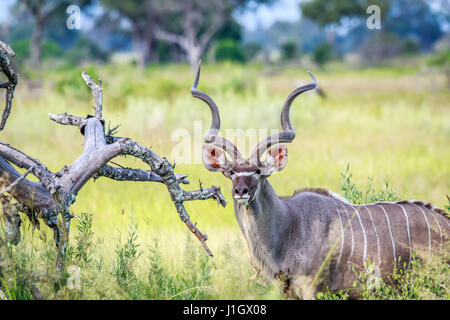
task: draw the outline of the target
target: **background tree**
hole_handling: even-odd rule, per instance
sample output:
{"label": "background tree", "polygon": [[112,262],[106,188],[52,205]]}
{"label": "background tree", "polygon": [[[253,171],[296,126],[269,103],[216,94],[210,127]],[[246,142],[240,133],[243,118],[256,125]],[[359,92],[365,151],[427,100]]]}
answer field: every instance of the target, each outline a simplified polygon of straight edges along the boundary
{"label": "background tree", "polygon": [[[42,53],[42,46],[45,28],[51,19],[57,14],[62,15],[66,15],[66,8],[73,2],[64,0],[19,0],[18,2],[19,10],[22,10],[26,13],[31,15],[33,19],[34,25],[30,46],[31,61],[34,68],[40,68]],[[77,4],[81,6],[86,6],[90,4],[92,0],[79,0]],[[67,28],[64,24],[61,28]]]}
{"label": "background tree", "polygon": [[[131,24],[131,35],[134,49],[138,54],[138,64],[142,67],[152,61],[157,61],[158,56],[156,50],[154,32],[155,25],[158,20],[160,15],[165,14],[160,6],[158,6],[159,1],[151,0],[133,0],[125,1],[101,0],[101,2],[107,11],[106,14],[111,13],[111,11],[117,12]],[[104,15],[98,20],[101,20],[106,16]]]}
{"label": "background tree", "polygon": [[215,48],[215,57],[216,61],[228,61],[241,62],[245,62],[246,58],[245,54],[241,45],[237,42],[233,40],[228,38],[229,39],[220,40],[217,44]]}
{"label": "background tree", "polygon": [[284,60],[292,60],[298,57],[299,55],[299,51],[296,43],[290,40],[288,41],[287,41],[281,45],[281,58]]}
{"label": "background tree", "polygon": [[389,8],[389,2],[385,0],[342,0],[338,1],[318,0],[311,0],[313,1],[303,2],[300,5],[301,10],[304,17],[314,20],[322,26],[326,26],[332,24],[339,24],[345,18],[358,18],[367,15],[366,10],[371,5],[378,5],[381,10],[381,18],[383,19],[385,14]]}
{"label": "background tree", "polygon": [[333,48],[331,45],[327,43],[323,43],[316,48],[313,53],[313,59],[316,64],[320,66],[319,67],[323,68],[325,64],[331,60],[333,56]]}
{"label": "background tree", "polygon": [[232,12],[236,10],[242,10],[250,3],[269,3],[273,0],[212,0],[207,2],[199,0],[189,0],[185,1],[177,0],[164,1],[161,6],[167,17],[157,25],[155,31],[155,35],[160,39],[179,45],[186,54],[187,60],[193,69],[197,66],[198,61],[205,51],[213,38],[231,17]]}

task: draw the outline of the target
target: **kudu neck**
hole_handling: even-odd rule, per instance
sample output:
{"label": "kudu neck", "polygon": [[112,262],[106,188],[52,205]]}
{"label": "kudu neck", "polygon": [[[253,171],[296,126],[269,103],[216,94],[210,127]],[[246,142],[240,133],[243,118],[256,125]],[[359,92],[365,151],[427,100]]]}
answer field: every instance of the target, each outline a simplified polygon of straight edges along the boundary
{"label": "kudu neck", "polygon": [[254,200],[250,202],[248,206],[241,205],[236,202],[234,203],[236,210],[236,217],[247,240],[253,249],[257,248],[262,249],[268,254],[273,261],[282,261],[284,254],[283,238],[288,234],[292,222],[289,214],[287,214],[285,206],[281,199],[277,196],[275,191],[268,180],[263,180],[260,184],[259,191]]}

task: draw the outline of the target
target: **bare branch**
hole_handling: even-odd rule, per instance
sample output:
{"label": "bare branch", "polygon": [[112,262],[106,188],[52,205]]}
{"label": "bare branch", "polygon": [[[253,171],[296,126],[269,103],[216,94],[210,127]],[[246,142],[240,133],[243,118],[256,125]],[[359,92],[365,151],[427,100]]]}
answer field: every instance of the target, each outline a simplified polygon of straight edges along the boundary
{"label": "bare branch", "polygon": [[199,199],[205,199],[217,197],[223,206],[226,202],[220,201],[220,198],[224,200],[222,194],[219,198],[220,190],[217,186],[216,189],[210,190],[209,197],[207,192],[204,193],[200,192],[195,193],[191,191],[186,193],[180,186],[174,173],[173,167],[166,158],[161,159],[161,158],[149,149],[131,140],[122,141],[122,155],[131,155],[142,160],[150,166],[152,170],[160,176],[167,188],[180,218],[201,242],[208,255],[213,256],[206,244],[207,236],[201,233],[192,223],[183,203],[185,201],[194,200],[196,196]]}
{"label": "bare branch", "polygon": [[8,54],[9,56],[14,57],[15,57],[15,53],[11,47],[7,44],[1,41],[0,42],[0,51],[2,51]]}
{"label": "bare branch", "polygon": [[210,188],[206,189],[202,189],[198,190],[190,191],[184,191],[184,201],[199,200],[204,200],[212,198],[216,200],[218,203],[224,207],[226,206],[227,202],[221,193],[220,188],[221,187],[213,186]]}
{"label": "bare branch", "polygon": [[213,21],[213,22],[208,28],[201,36],[199,40],[200,47],[201,47],[203,51],[206,46],[211,39],[223,25],[225,21],[223,15],[219,14]]}
{"label": "bare branch", "polygon": [[87,120],[86,118],[76,117],[78,116],[68,115],[67,113],[59,114],[55,114],[49,113],[49,116],[51,120],[63,125],[69,125],[76,126],[80,128],[86,124]]}
{"label": "bare branch", "polygon": [[[94,179],[97,179],[101,177],[106,177],[114,180],[121,181],[138,181],[143,182],[147,181],[152,182],[159,182],[163,183],[161,177],[152,171],[140,169],[126,168],[118,168],[106,165],[95,175],[94,174]],[[185,184],[189,184],[189,180],[185,179],[188,176],[180,174],[176,174],[177,180],[181,183]]]}
{"label": "bare branch", "polygon": [[[34,227],[39,225],[38,218],[43,218],[48,226],[52,228],[58,249],[57,262],[58,267],[62,268],[69,233],[71,216],[68,209],[75,201],[75,196],[90,178],[96,179],[102,176],[119,181],[139,181],[160,182],[165,184],[180,218],[201,242],[207,253],[212,256],[211,252],[206,245],[207,236],[201,233],[196,226],[192,223],[183,203],[184,201],[214,199],[224,207],[226,203],[218,187],[213,187],[196,191],[184,191],[179,184],[189,183],[185,175],[174,173],[174,168],[166,158],[161,158],[149,148],[143,146],[127,138],[113,136],[117,131],[117,127],[110,129],[105,133],[104,121],[102,117],[102,94],[101,81],[98,85],[83,71],[82,76],[86,83],[91,88],[95,103],[95,115],[84,118],[66,114],[48,114],[51,120],[63,125],[70,125],[80,128],[84,136],[84,151],[70,166],[65,166],[58,172],[54,174],[37,159],[31,157],[3,142],[0,142],[0,171],[3,187],[0,194],[7,192],[18,201],[16,205],[18,210],[25,213],[32,222]],[[149,166],[152,170],[113,167],[106,164],[119,155],[128,155],[138,158]],[[33,182],[25,178],[30,172],[38,178],[40,182]],[[11,164],[28,170],[24,174],[20,174]],[[60,213],[63,219],[62,224],[57,221]],[[8,84],[0,83],[0,87],[8,87]]]}
{"label": "bare branch", "polygon": [[31,172],[35,165],[33,165],[22,175],[12,183],[6,187],[0,190],[0,196],[7,192],[8,192],[16,185],[22,180]]}
{"label": "bare branch", "polygon": [[213,257],[213,255],[211,251],[206,244],[206,242],[208,239],[208,237],[200,232],[198,228],[189,220],[191,219],[188,219],[185,221],[184,222],[191,232],[198,238],[202,245],[204,249],[207,253],[209,256]]}
{"label": "bare branch", "polygon": [[6,89],[5,98],[5,107],[2,114],[2,118],[0,124],[0,131],[4,129],[11,110],[14,91],[16,86],[18,82],[18,77],[8,57],[9,54],[13,58],[15,55],[14,51],[6,44],[0,41],[0,70],[5,74],[9,81],[7,82],[1,83],[0,87]]}
{"label": "bare branch", "polygon": [[168,42],[177,44],[186,49],[187,48],[186,44],[186,40],[185,37],[176,34],[162,29],[159,27],[155,27],[154,31],[155,35],[158,39],[167,41]]}
{"label": "bare branch", "polygon": [[86,83],[91,89],[94,97],[95,105],[94,107],[95,111],[95,116],[98,118],[102,118],[102,89],[101,84],[102,82],[100,78],[98,85],[94,80],[93,82],[92,78],[83,71],[82,76]]}
{"label": "bare branch", "polygon": [[55,194],[59,187],[56,183],[55,175],[45,166],[37,159],[35,159],[16,149],[5,143],[0,141],[0,156],[4,158],[19,167],[22,168],[28,169],[32,168],[32,172],[40,181],[43,187],[48,190],[51,194]]}

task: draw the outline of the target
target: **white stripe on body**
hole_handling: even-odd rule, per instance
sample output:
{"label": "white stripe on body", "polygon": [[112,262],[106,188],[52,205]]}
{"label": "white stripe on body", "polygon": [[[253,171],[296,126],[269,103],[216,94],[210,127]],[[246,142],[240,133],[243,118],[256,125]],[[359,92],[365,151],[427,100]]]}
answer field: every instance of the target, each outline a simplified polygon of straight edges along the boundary
{"label": "white stripe on body", "polygon": [[336,200],[333,199],[334,203],[335,201],[336,212],[339,218],[341,229],[341,246],[339,256],[337,260],[336,268],[335,269],[337,270],[339,266],[343,251],[344,245],[344,230],[343,223],[341,217],[339,213],[339,209],[338,209]]}
{"label": "white stripe on body", "polygon": [[433,211],[429,211],[431,212],[430,215],[432,216],[436,223],[439,229],[440,235],[440,250],[442,250],[442,245],[443,241],[442,230],[440,225],[438,221],[434,215]]}
{"label": "white stripe on body", "polygon": [[410,230],[408,216],[406,211],[402,205],[400,204],[395,204],[401,208],[405,216],[406,220],[407,227],[407,231],[409,247],[409,264],[411,263],[412,249],[411,239],[410,234]]}
{"label": "white stripe on body", "polygon": [[349,261],[351,257],[352,257],[354,248],[354,235],[351,220],[348,214],[348,212],[344,205],[342,204],[340,205],[343,207],[348,220],[348,224],[350,225],[351,235],[351,240],[352,238],[351,245],[351,249],[350,254],[348,258]]}
{"label": "white stripe on body", "polygon": [[414,204],[422,213],[425,220],[427,224],[428,230],[428,253],[431,254],[431,236],[430,225],[427,218],[425,213],[421,207],[415,204]]}
{"label": "white stripe on body", "polygon": [[381,265],[381,255],[380,251],[381,251],[380,247],[380,243],[377,230],[370,211],[368,207],[366,205],[365,207],[366,209],[369,214],[369,216],[372,222],[377,240],[378,255],[379,265]]}
{"label": "white stripe on body", "polygon": [[433,211],[432,212],[437,215],[450,227],[450,223],[446,220],[449,220],[447,219],[441,215]]}
{"label": "white stripe on body", "polygon": [[363,227],[362,221],[359,214],[358,215],[358,210],[359,209],[355,208],[355,212],[359,220],[363,233],[364,246],[363,255],[363,263],[367,262],[366,261],[367,251],[367,238],[364,226]]}
{"label": "white stripe on body", "polygon": [[395,243],[393,235],[391,230],[390,221],[386,211],[382,205],[381,204],[377,204],[383,211],[385,216],[387,220],[388,228],[390,235],[392,243],[393,251],[394,268],[396,268],[396,254]]}

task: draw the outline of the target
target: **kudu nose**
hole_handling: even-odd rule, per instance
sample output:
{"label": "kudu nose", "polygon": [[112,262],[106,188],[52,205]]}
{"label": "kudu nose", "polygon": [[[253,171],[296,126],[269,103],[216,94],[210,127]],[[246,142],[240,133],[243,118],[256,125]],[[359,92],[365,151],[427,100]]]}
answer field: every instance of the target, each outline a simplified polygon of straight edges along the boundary
{"label": "kudu nose", "polygon": [[236,196],[242,196],[240,197],[248,195],[248,189],[246,188],[237,188],[239,187],[235,188],[234,192]]}

